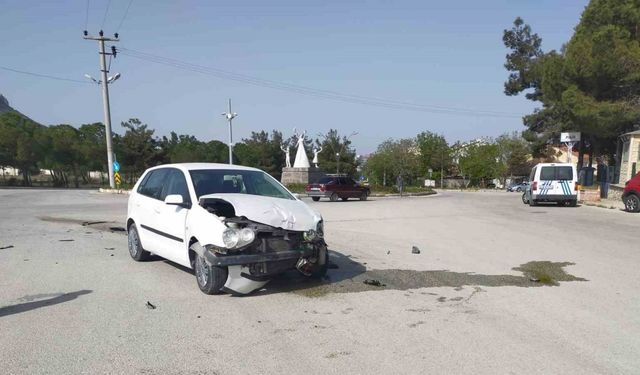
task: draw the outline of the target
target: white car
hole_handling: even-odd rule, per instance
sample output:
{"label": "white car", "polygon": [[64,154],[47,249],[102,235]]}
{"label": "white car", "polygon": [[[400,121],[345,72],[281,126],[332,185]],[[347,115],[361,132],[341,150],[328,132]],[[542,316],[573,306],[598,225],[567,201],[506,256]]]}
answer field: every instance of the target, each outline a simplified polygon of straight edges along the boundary
{"label": "white car", "polygon": [[321,277],[327,272],[329,258],[324,236],[322,216],[296,197],[275,179],[259,169],[225,164],[201,163],[163,165],[148,169],[134,186],[129,199],[127,222],[129,253],[135,261],[145,260],[152,253],[194,270],[199,289],[207,294],[218,294],[224,292],[235,294],[246,294],[263,287],[275,275],[290,269],[297,269],[306,276]]}
{"label": "white car", "polygon": [[565,163],[538,163],[532,170],[530,176],[530,184],[523,194],[522,199],[523,203],[534,206],[541,202],[554,202],[567,205],[574,207],[577,205],[578,193],[576,168],[573,164]]}

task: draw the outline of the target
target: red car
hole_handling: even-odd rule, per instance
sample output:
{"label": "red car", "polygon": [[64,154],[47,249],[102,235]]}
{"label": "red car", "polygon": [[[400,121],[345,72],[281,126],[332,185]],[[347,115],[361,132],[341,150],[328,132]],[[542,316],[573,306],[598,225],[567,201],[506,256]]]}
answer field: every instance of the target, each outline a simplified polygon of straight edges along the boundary
{"label": "red car", "polygon": [[337,201],[339,198],[345,201],[351,198],[357,198],[361,200],[366,200],[370,193],[370,189],[366,186],[362,186],[349,177],[337,176],[329,176],[321,178],[317,183],[308,184],[305,189],[306,193],[315,201],[319,201],[321,197],[326,197],[330,199],[330,201]]}
{"label": "red car", "polygon": [[625,205],[625,209],[629,212],[640,212],[640,172],[632,178],[626,182],[624,191],[622,197],[622,199]]}

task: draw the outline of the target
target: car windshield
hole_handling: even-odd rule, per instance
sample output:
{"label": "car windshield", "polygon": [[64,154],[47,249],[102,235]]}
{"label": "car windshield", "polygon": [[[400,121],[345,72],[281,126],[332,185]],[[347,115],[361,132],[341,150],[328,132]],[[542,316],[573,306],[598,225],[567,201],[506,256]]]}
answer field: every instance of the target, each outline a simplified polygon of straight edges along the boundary
{"label": "car windshield", "polygon": [[273,178],[267,174],[261,171],[244,170],[222,169],[211,169],[207,170],[191,170],[190,173],[198,200],[202,195],[213,194],[235,193],[255,195],[286,199],[295,200],[293,196]]}

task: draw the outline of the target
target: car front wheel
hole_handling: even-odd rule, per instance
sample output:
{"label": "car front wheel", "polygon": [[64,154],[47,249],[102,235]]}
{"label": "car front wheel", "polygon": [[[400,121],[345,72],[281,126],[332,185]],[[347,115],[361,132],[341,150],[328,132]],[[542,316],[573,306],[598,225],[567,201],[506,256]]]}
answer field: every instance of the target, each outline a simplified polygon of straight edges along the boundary
{"label": "car front wheel", "polygon": [[526,192],[522,194],[522,200],[523,204],[527,204],[529,203],[526,197]]}
{"label": "car front wheel", "polygon": [[330,197],[330,201],[332,202],[336,202],[338,199],[339,198],[337,193],[333,193]]}
{"label": "car front wheel", "polygon": [[228,272],[226,268],[209,265],[203,257],[197,254],[194,264],[196,278],[199,289],[204,293],[210,295],[222,293],[221,289],[222,289],[227,280]]}
{"label": "car front wheel", "polygon": [[132,258],[136,261],[142,261],[146,260],[150,257],[150,253],[144,250],[141,243],[137,229],[135,223],[132,223],[128,229],[128,246],[129,252]]}
{"label": "car front wheel", "polygon": [[633,194],[629,194],[624,200],[625,207],[626,211],[631,212],[640,212],[640,199],[637,195]]}
{"label": "car front wheel", "polygon": [[368,193],[366,192],[362,192],[361,197],[360,195],[360,200],[362,201],[366,201],[368,197]]}

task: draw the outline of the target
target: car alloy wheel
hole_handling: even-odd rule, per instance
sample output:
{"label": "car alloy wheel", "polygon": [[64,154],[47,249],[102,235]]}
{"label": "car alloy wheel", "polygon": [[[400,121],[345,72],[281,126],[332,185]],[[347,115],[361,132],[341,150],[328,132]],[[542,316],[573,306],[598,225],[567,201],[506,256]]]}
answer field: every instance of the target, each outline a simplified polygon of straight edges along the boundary
{"label": "car alloy wheel", "polygon": [[639,212],[640,210],[640,198],[639,198],[635,195],[632,194],[625,198],[624,204],[625,202],[625,209],[629,212]]}
{"label": "car alloy wheel", "polygon": [[199,286],[204,287],[206,286],[209,280],[209,275],[210,273],[209,266],[206,262],[201,256],[196,256],[195,268],[196,276]]}

